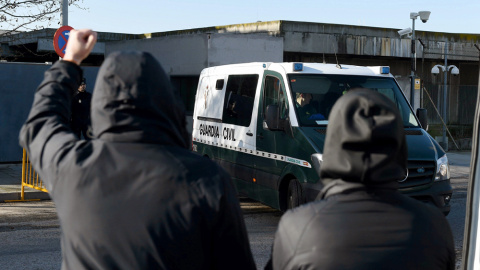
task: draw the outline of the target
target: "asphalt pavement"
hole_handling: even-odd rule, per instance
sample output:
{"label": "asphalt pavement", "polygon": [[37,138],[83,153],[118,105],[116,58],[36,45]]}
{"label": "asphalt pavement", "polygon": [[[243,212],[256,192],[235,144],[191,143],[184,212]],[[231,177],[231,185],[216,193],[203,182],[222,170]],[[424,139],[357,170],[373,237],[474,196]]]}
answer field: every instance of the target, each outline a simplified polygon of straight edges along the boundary
{"label": "asphalt pavement", "polygon": [[[7,200],[19,200],[21,197],[21,187],[22,165],[21,163],[16,163],[12,164],[0,164],[0,202],[3,202]],[[452,151],[447,153],[449,160],[450,166],[456,166],[456,175],[451,175],[452,178],[456,178],[461,177],[461,178],[468,177],[470,169],[470,163],[471,151]],[[38,199],[42,200],[49,199],[48,193],[40,191],[27,187],[25,187],[25,199]]]}

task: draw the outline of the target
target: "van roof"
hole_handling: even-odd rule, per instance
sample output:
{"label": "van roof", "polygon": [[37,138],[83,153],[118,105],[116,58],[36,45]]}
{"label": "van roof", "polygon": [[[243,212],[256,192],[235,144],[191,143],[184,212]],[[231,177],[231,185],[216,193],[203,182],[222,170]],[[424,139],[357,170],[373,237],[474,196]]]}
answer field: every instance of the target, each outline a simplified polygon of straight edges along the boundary
{"label": "van roof", "polygon": [[[288,62],[279,63],[267,62],[252,62],[248,63],[232,64],[212,67],[204,69],[203,73],[209,73],[216,72],[229,73],[229,71],[239,70],[245,70],[252,69],[252,71],[261,69],[268,70],[276,70],[281,69],[288,74],[327,74],[350,75],[377,76],[392,76],[389,72],[389,66],[365,66],[343,65],[316,63]],[[302,71],[294,71],[294,64],[302,64]]]}
{"label": "van roof", "polygon": [[366,66],[344,65],[329,64],[317,63],[299,63],[304,65],[302,71],[294,71],[294,63],[277,63],[285,69],[286,73],[303,73],[314,74],[323,73],[328,74],[351,75],[365,75],[369,76],[382,75],[382,76],[389,75],[389,68],[388,73],[384,74],[381,73],[381,66]]}

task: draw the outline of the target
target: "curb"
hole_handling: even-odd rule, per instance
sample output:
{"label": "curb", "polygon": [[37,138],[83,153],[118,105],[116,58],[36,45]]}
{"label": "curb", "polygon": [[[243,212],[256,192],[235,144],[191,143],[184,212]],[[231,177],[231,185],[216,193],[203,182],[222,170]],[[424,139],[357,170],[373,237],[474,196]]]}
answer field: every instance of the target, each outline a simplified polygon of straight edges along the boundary
{"label": "curb", "polygon": [[[25,200],[49,200],[51,199],[48,193],[40,191],[35,191],[31,192],[25,192],[24,194]],[[9,193],[0,193],[0,203],[3,203],[8,200],[21,200],[21,192],[11,192]]]}

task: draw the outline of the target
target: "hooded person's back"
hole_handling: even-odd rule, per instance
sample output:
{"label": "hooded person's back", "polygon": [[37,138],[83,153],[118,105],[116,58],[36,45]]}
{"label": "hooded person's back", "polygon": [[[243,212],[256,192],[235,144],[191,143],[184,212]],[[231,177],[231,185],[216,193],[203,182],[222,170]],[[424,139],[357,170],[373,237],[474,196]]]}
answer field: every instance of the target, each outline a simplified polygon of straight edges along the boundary
{"label": "hooded person's back", "polygon": [[455,265],[453,238],[449,225],[442,213],[437,209],[398,193],[398,182],[407,176],[407,149],[401,116],[393,103],[384,95],[371,90],[360,89],[350,91],[337,101],[330,114],[321,168],[321,179],[324,187],[316,201],[289,211],[283,216],[276,234],[272,256],[273,269],[453,269]]}
{"label": "hooded person's back", "polygon": [[97,79],[92,100],[92,125],[94,138],[89,141],[79,141],[68,128],[68,108],[73,91],[78,85],[82,76],[80,68],[76,65],[65,61],[59,61],[45,74],[45,78],[37,91],[31,113],[20,134],[20,141],[30,154],[30,159],[44,181],[56,206],[62,229],[62,269],[255,269],[239,204],[229,177],[223,170],[209,160],[189,151],[189,136],[186,128],[185,111],[177,93],[172,88],[167,76],[157,61],[149,53],[133,52],[111,53],[101,66]]}

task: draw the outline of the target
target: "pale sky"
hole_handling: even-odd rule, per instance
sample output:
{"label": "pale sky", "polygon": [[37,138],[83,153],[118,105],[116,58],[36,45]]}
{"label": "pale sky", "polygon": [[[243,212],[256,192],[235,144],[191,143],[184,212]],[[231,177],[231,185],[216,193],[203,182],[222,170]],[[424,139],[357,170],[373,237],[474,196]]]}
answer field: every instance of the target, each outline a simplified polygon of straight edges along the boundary
{"label": "pale sky", "polygon": [[[413,26],[409,12],[431,11],[431,16],[427,23],[422,23],[420,19],[415,20],[415,30],[456,33],[467,33],[480,34],[480,0],[409,0],[397,1],[385,0],[381,1],[375,0],[289,0],[239,0],[235,1],[225,0],[119,0],[112,1],[100,0],[84,0],[80,4],[88,10],[80,10],[71,6],[69,10],[69,25],[76,29],[89,28],[102,32],[109,32],[139,34],[234,24],[282,20],[355,25],[401,29]],[[50,28],[58,28],[55,24]]]}

